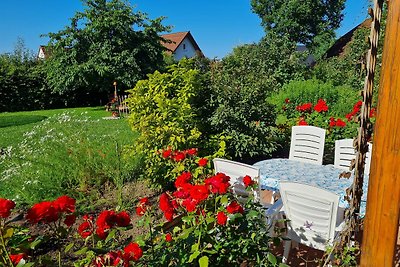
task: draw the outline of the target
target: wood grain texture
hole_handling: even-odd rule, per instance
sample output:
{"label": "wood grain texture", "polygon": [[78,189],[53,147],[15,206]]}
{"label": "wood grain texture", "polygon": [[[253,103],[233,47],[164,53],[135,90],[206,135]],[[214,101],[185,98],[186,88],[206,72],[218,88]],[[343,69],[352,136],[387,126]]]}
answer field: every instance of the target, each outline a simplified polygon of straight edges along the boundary
{"label": "wood grain texture", "polygon": [[394,255],[398,232],[400,193],[400,0],[389,1],[389,7],[384,45],[378,104],[378,109],[373,146],[370,178],[369,183],[366,215],[365,220],[365,228],[361,251],[361,266],[393,266],[394,262]]}

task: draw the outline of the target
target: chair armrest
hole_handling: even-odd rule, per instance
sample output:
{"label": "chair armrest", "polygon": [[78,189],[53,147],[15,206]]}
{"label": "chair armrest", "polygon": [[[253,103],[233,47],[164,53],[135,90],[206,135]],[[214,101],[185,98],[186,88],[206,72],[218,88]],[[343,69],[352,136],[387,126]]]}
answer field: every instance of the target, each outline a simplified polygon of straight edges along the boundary
{"label": "chair armrest", "polygon": [[279,199],[273,204],[269,206],[265,206],[266,210],[265,212],[265,216],[268,218],[271,218],[277,215],[281,212],[283,205],[282,199]]}

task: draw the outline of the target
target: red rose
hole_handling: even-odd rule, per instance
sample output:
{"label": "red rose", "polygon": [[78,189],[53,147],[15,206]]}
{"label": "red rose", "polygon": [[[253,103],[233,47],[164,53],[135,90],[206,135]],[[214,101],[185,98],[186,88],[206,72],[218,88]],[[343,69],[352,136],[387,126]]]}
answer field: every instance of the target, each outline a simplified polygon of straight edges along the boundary
{"label": "red rose", "polygon": [[68,226],[69,227],[73,225],[75,223],[76,219],[76,215],[72,214],[71,215],[67,215],[64,221],[64,224]]}
{"label": "red rose", "polygon": [[141,198],[139,201],[140,204],[149,205],[150,203],[148,197],[143,197],[145,198]]}
{"label": "red rose", "polygon": [[197,148],[192,148],[185,151],[185,152],[191,156],[193,156],[197,154]]}
{"label": "red rose", "polygon": [[170,200],[169,196],[165,193],[163,193],[160,197],[160,201],[159,206],[160,208],[164,213],[165,218],[169,221],[172,221],[174,213],[174,208]]}
{"label": "red rose", "polygon": [[247,176],[243,177],[243,182],[246,188],[249,186],[253,185],[254,183],[255,185],[255,181],[253,181],[249,175],[245,175]]}
{"label": "red rose", "polygon": [[346,126],[346,122],[345,122],[339,118],[338,118],[336,122],[336,126],[339,127],[345,127]]}
{"label": "red rose", "polygon": [[175,152],[173,157],[176,162],[179,162],[184,160],[185,158],[185,154],[183,152],[177,151]]}
{"label": "red rose", "polygon": [[330,119],[329,126],[332,127],[336,126],[336,122],[334,118],[332,117],[330,117]]}
{"label": "red rose", "polygon": [[226,225],[226,223],[228,218],[226,214],[224,212],[220,211],[217,214],[217,223],[220,225]]}
{"label": "red rose", "polygon": [[230,185],[229,180],[230,182],[230,177],[222,173],[217,173],[216,175],[206,179],[205,182],[206,185],[212,188],[210,189],[212,193],[216,193],[223,194],[227,193],[227,191]]}
{"label": "red rose", "polygon": [[301,118],[298,123],[299,126],[306,126],[309,124],[303,119],[305,118]]}
{"label": "red rose", "polygon": [[189,212],[191,212],[195,211],[197,206],[199,202],[192,198],[188,198],[186,199],[182,202],[182,206],[186,208],[185,209]]}
{"label": "red rose", "polygon": [[307,104],[300,105],[296,107],[296,111],[297,110],[301,112],[311,112],[313,105],[312,107],[312,103],[305,103]]}
{"label": "red rose", "polygon": [[93,226],[91,222],[89,221],[84,221],[78,228],[78,232],[81,237],[85,239],[93,233]]}
{"label": "red rose", "polygon": [[206,199],[207,199],[209,194],[208,189],[206,185],[195,185],[191,187],[190,192],[190,196],[195,200],[200,203],[202,201]]}
{"label": "red rose", "polygon": [[100,265],[101,267],[106,266],[117,266],[123,261],[122,257],[122,253],[119,251],[117,252],[111,251],[104,255],[104,261],[102,265]]}
{"label": "red rose", "polygon": [[131,260],[135,261],[139,260],[142,256],[143,255],[143,251],[142,250],[137,243],[129,243],[124,249],[124,253],[123,257],[126,262],[133,261]]}
{"label": "red rose", "polygon": [[26,255],[25,253],[21,253],[19,254],[15,254],[9,255],[9,257],[12,262],[14,266],[17,266],[20,261],[24,259],[25,259]]}
{"label": "red rose", "polygon": [[125,227],[129,225],[130,223],[130,217],[128,213],[124,211],[122,211],[117,214],[115,219],[116,223],[119,227]]}
{"label": "red rose", "polygon": [[190,172],[184,172],[179,176],[178,176],[175,182],[175,186],[177,189],[185,187],[188,184],[192,177]]}
{"label": "red rose", "polygon": [[240,213],[244,213],[243,207],[242,207],[235,201],[231,202],[227,207],[227,212],[231,214]]}
{"label": "red rose", "polygon": [[198,165],[201,167],[203,167],[207,165],[208,161],[209,160],[205,158],[201,158],[200,160],[199,158]]}
{"label": "red rose", "polygon": [[166,243],[167,242],[171,242],[173,239],[171,234],[169,233],[168,232],[165,236]]}
{"label": "red rose", "polygon": [[321,113],[323,110],[324,112],[328,111],[328,107],[326,103],[323,99],[319,99],[317,103],[314,108],[315,111],[319,113]]}
{"label": "red rose", "polygon": [[171,149],[167,149],[169,150],[164,150],[162,153],[162,157],[165,158],[165,159],[170,157],[171,155],[171,151],[172,153]]}
{"label": "red rose", "polygon": [[59,214],[56,208],[54,208],[53,203],[48,201],[44,201],[33,205],[33,207],[28,210],[26,218],[32,223],[38,223],[40,222],[49,223],[57,221],[59,218]]}
{"label": "red rose", "polygon": [[71,213],[75,212],[75,206],[76,200],[68,196],[62,196],[53,201],[53,205],[55,209],[59,212],[62,212]]}
{"label": "red rose", "polygon": [[11,211],[15,206],[16,205],[15,202],[12,201],[7,199],[1,198],[0,199],[0,217],[3,218],[8,218],[6,217],[10,216]]}

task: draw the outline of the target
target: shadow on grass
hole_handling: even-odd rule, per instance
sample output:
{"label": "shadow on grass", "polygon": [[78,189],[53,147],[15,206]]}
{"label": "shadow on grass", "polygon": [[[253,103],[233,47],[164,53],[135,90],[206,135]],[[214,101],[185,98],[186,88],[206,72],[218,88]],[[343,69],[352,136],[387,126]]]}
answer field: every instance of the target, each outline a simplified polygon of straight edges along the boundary
{"label": "shadow on grass", "polygon": [[10,115],[6,116],[0,116],[0,128],[4,128],[6,127],[23,125],[38,122],[43,120],[47,118],[46,116],[40,115],[21,115],[17,116],[13,115]]}

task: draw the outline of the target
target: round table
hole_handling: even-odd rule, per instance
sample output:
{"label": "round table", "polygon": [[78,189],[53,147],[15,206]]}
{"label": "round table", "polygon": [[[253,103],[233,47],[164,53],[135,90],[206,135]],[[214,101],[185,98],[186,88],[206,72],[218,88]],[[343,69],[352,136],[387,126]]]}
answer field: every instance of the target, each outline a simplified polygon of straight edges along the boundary
{"label": "round table", "polygon": [[[279,181],[288,181],[297,182],[323,188],[340,196],[339,202],[339,206],[344,207],[348,207],[348,203],[344,198],[346,194],[345,190],[351,186],[353,181],[353,174],[349,179],[345,178],[339,178],[339,176],[344,170],[336,168],[332,165],[320,165],[295,161],[287,159],[270,159],[255,163],[254,166],[259,167],[260,169],[260,188],[275,191],[279,191]],[[360,210],[361,216],[365,215],[368,181],[368,177],[366,174],[364,177],[363,193]]]}

